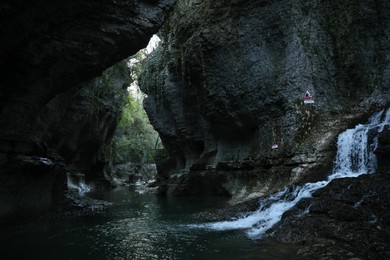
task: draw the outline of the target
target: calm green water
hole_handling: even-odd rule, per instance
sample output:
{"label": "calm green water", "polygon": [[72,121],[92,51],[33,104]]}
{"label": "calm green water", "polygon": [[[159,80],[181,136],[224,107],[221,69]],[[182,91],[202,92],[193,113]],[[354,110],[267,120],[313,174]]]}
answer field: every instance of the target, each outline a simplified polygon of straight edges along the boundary
{"label": "calm green water", "polygon": [[113,203],[106,210],[96,213],[90,210],[82,211],[71,211],[48,215],[34,221],[3,229],[0,235],[1,251],[1,259],[225,259],[290,259],[295,250],[281,245],[276,245],[247,238],[244,231],[211,232],[206,230],[189,228],[186,224],[202,223],[208,218],[211,210],[226,207],[226,201],[221,198],[158,198],[150,194],[138,194],[130,188],[120,188],[109,192],[88,194],[89,197]]}

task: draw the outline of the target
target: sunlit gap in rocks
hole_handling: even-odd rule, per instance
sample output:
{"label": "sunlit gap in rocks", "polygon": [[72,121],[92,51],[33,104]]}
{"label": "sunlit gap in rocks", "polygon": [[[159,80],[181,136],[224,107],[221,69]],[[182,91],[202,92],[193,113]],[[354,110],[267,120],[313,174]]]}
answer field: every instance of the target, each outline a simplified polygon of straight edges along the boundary
{"label": "sunlit gap in rocks", "polygon": [[150,191],[156,188],[156,170],[155,161],[157,154],[164,150],[158,134],[150,123],[143,106],[143,102],[146,96],[140,89],[138,79],[143,70],[142,66],[145,60],[158,46],[161,40],[155,34],[150,40],[148,46],[129,58],[127,63],[132,80],[131,84],[127,88],[128,93],[126,103],[124,107],[112,142],[113,162],[112,182],[116,185],[130,185],[135,184],[137,187],[137,191],[141,192]]}
{"label": "sunlit gap in rocks", "polygon": [[[127,91],[128,93],[125,98],[124,105],[112,143],[112,152],[113,156],[112,163],[112,173],[110,181],[117,186],[133,184],[138,184],[140,191],[144,191],[146,186],[154,186],[156,174],[155,157],[157,152],[161,152],[163,149],[158,133],[154,130],[149,121],[142,104],[146,96],[140,89],[138,83],[138,78],[142,70],[142,64],[149,54],[151,54],[157,47],[160,41],[159,37],[155,35],[150,40],[148,46],[129,58],[127,64],[132,81],[128,84]],[[67,186],[68,190],[82,196],[94,189],[93,184],[87,184],[85,178],[85,174],[78,171],[67,172]],[[116,80],[114,78],[109,80]]]}
{"label": "sunlit gap in rocks", "polygon": [[376,113],[372,116],[367,124],[360,124],[352,129],[348,129],[339,135],[337,145],[337,154],[334,163],[334,167],[331,173],[326,180],[313,183],[307,183],[302,186],[292,187],[287,187],[283,190],[265,198],[259,201],[259,208],[254,212],[249,213],[245,216],[234,220],[202,224],[188,225],[193,228],[199,228],[220,231],[240,229],[248,229],[247,234],[250,238],[257,239],[262,237],[265,233],[268,230],[281,220],[283,213],[294,207],[301,199],[310,197],[313,193],[329,184],[332,180],[340,178],[349,178],[356,177],[363,174],[370,174],[374,173],[377,167],[376,156],[374,152],[378,144],[378,136],[385,128],[390,126],[390,109]]}

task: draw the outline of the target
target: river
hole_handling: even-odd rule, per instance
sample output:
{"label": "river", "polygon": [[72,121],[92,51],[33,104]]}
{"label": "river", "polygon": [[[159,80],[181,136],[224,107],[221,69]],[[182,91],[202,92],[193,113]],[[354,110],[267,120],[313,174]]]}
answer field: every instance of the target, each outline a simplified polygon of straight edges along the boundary
{"label": "river", "polygon": [[[283,213],[295,206],[301,199],[311,197],[312,193],[324,187],[333,180],[339,178],[353,178],[362,174],[373,173],[377,170],[375,151],[378,141],[378,135],[386,127],[390,127],[390,109],[374,114],[367,124],[359,125],[340,134],[338,140],[338,149],[333,170],[326,180],[304,184],[293,189],[289,188],[259,200],[259,209],[254,212],[249,212],[243,217],[215,223],[216,210],[228,207],[226,198],[216,197],[167,197],[161,198],[151,194],[137,192],[134,186],[118,188],[107,192],[87,192],[77,203],[85,206],[77,210],[70,208],[48,214],[35,220],[12,226],[3,227],[0,237],[2,259],[225,259],[294,259],[298,248],[269,242],[261,236],[282,218]],[[79,191],[90,191],[84,188]]]}
{"label": "river", "polygon": [[[1,229],[0,241],[2,250],[2,259],[293,259],[289,256],[295,255],[296,249],[289,246],[279,245],[261,240],[253,240],[248,237],[243,230],[236,230],[220,232],[211,232],[207,230],[190,228],[188,224],[205,222],[210,220],[213,211],[227,206],[226,198],[216,197],[190,198],[177,198],[173,197],[159,198],[152,194],[142,194],[135,191],[134,187],[122,187],[111,191],[103,192],[91,192],[84,195],[86,199],[96,199],[96,206],[88,209],[78,210],[63,210],[59,212],[50,213],[35,220]],[[101,210],[101,199],[112,204]]]}

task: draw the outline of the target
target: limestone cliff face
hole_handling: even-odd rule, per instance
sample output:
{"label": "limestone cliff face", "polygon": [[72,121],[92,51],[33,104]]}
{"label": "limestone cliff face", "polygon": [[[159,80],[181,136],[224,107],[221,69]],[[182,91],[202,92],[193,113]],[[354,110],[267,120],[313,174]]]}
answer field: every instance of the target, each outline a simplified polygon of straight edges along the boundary
{"label": "limestone cliff face", "polygon": [[[363,122],[371,111],[388,105],[390,100],[390,4],[386,1],[323,0],[305,1],[279,1],[257,0],[253,1],[227,0],[183,0],[178,2],[160,34],[163,40],[161,46],[149,60],[141,80],[141,87],[149,97],[144,102],[151,122],[159,133],[170,155],[169,159],[160,162],[159,167],[162,182],[167,183],[167,191],[180,194],[227,193],[239,199],[251,194],[261,195],[284,186],[288,183],[321,177],[329,169],[333,158],[335,138],[340,131],[358,122]],[[305,90],[310,90],[315,97],[315,104],[309,105],[302,104]],[[272,143],[279,143],[279,149],[271,150]]]}
{"label": "limestone cliff face", "polygon": [[88,181],[93,181],[98,185],[102,184],[109,185],[110,175],[111,151],[111,141],[123,107],[126,102],[126,98],[128,94],[127,88],[132,81],[126,59],[104,71],[102,76],[84,82],[52,99],[39,113],[35,125],[31,128],[36,131],[40,140],[45,140],[49,149],[55,151],[63,157],[67,166],[67,170],[71,172],[74,171],[84,173]]}
{"label": "limestone cliff face", "polygon": [[[104,71],[103,75],[75,86],[60,94],[45,105],[43,109],[36,114],[36,119],[29,130],[39,140],[44,140],[45,147],[40,151],[15,151],[26,147],[20,146],[9,147],[14,150],[8,153],[2,153],[1,171],[0,178],[1,182],[0,213],[0,222],[5,218],[12,218],[36,213],[49,207],[54,203],[58,204],[64,202],[64,195],[66,191],[66,175],[80,173],[86,176],[87,180],[96,187],[110,185],[111,139],[115,130],[122,108],[126,102],[127,90],[122,86],[128,86],[131,81],[129,70],[125,60]],[[21,139],[19,143],[25,141]]]}
{"label": "limestone cliff face", "polygon": [[26,144],[28,139],[32,144],[25,149],[31,151],[40,146],[44,145],[44,140],[40,140],[35,137],[35,133],[31,133],[30,127],[36,119],[36,114],[55,97],[83,81],[99,76],[103,70],[128,57],[145,46],[153,33],[157,32],[167,12],[173,1],[166,0],[156,1],[101,1],[36,1],[27,5],[22,1],[3,1],[0,7],[2,25],[0,32],[4,39],[0,44],[0,68],[2,72],[0,96],[1,103],[0,112],[0,138],[3,143],[8,144],[20,140]]}
{"label": "limestone cliff face", "polygon": [[111,140],[123,102],[124,87],[131,81],[125,64],[121,63],[103,73],[101,72],[128,57],[147,45],[151,36],[158,31],[175,0],[153,0],[125,1],[117,0],[79,1],[34,1],[28,4],[23,1],[5,0],[0,5],[0,15],[2,40],[0,44],[0,69],[2,73],[0,80],[0,221],[7,217],[32,213],[45,209],[62,200],[66,185],[66,171],[80,171],[86,174],[89,179],[107,180],[106,172],[110,152],[107,148]]}

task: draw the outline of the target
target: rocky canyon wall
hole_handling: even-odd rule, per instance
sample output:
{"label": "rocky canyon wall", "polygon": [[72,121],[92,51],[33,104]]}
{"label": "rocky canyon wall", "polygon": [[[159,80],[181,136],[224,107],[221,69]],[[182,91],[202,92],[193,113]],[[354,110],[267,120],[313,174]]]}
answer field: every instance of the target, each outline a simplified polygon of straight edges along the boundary
{"label": "rocky canyon wall", "polygon": [[[166,186],[161,192],[185,195],[214,194],[230,194],[235,202],[254,196],[260,196],[278,189],[289,183],[322,178],[331,168],[334,153],[336,137],[340,131],[359,122],[364,122],[373,111],[389,105],[390,97],[390,4],[386,1],[323,0],[305,1],[301,0],[285,1],[257,0],[253,1],[229,0],[180,0],[160,32],[162,44],[149,59],[140,82],[142,89],[148,96],[144,103],[151,122],[159,133],[170,156],[158,164],[160,180]],[[306,105],[303,100],[306,89],[315,95],[315,103]],[[279,145],[278,149],[270,149],[275,142]]]}
{"label": "rocky canyon wall", "polygon": [[30,3],[15,1],[3,1],[0,5],[0,15],[2,40],[0,44],[0,69],[2,73],[0,82],[0,221],[24,215],[25,216],[44,210],[63,200],[66,187],[66,173],[79,171],[85,174],[88,179],[107,183],[107,166],[110,155],[109,147],[124,100],[125,89],[131,81],[126,64],[122,62],[102,73],[106,69],[144,48],[153,34],[157,32],[175,2],[170,0],[113,1],[109,0],[89,1],[34,1]]}

